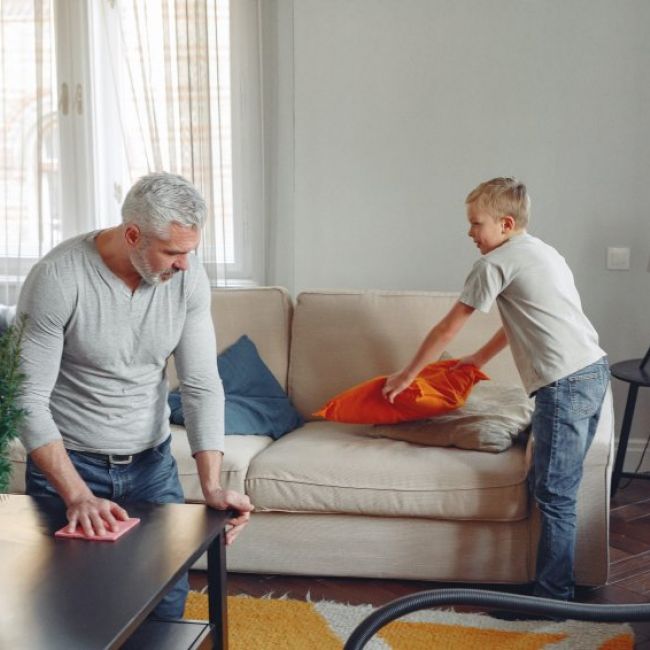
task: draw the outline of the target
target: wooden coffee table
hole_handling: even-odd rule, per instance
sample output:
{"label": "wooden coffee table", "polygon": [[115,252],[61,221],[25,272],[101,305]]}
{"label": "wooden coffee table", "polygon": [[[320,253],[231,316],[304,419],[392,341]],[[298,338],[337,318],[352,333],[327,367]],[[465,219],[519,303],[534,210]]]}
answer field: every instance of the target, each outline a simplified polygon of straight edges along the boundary
{"label": "wooden coffee table", "polygon": [[[66,523],[65,511],[59,499],[35,499],[22,495],[0,495],[0,648],[42,649],[55,650],[115,648],[227,648],[226,581],[224,527],[230,515],[198,504],[124,504],[130,516],[141,518],[140,524],[113,543],[54,538],[53,533]],[[145,620],[165,594],[207,549],[208,553],[209,621],[186,621],[162,622]]]}

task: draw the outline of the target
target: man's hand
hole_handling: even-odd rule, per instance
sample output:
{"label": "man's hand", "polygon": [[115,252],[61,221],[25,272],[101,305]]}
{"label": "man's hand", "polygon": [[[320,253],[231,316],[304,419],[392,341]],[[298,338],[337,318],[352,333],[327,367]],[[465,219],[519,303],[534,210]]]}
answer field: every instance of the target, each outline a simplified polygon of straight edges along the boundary
{"label": "man's hand", "polygon": [[68,503],[66,514],[69,524],[67,528],[67,532],[74,532],[79,525],[87,536],[100,536],[106,533],[107,529],[113,531],[117,529],[117,522],[128,519],[128,512],[112,501],[91,495],[77,501]]}
{"label": "man's hand", "polygon": [[66,531],[73,533],[79,525],[87,536],[102,535],[106,532],[107,528],[112,531],[116,530],[117,521],[129,519],[126,511],[112,501],[96,497],[81,477],[72,463],[64,446],[62,440],[57,440],[32,450],[30,454],[32,460],[49,481],[66,505],[66,514],[69,524]]}
{"label": "man's hand", "polygon": [[237,516],[229,520],[230,527],[226,532],[226,544],[230,545],[249,521],[253,507],[248,496],[235,491],[222,489],[220,483],[222,452],[210,450],[203,450],[194,455],[196,462],[205,501],[208,506],[218,510],[232,509],[238,512]]}
{"label": "man's hand", "polygon": [[223,510],[232,509],[238,512],[237,516],[229,520],[228,524],[230,525],[226,532],[226,544],[230,545],[248,523],[250,519],[250,515],[254,508],[248,496],[232,490],[216,489],[205,495],[206,504],[211,507],[218,510]]}
{"label": "man's hand", "polygon": [[387,400],[392,404],[397,396],[407,388],[412,383],[414,378],[410,376],[403,371],[401,371],[388,376],[382,390],[382,393]]}

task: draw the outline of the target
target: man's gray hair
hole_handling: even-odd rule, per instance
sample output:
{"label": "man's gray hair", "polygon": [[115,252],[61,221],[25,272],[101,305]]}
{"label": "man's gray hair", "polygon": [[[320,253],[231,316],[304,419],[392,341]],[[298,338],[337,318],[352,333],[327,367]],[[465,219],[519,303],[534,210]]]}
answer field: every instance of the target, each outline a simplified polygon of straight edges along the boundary
{"label": "man's gray hair", "polygon": [[195,187],[183,177],[166,172],[157,172],[141,177],[130,189],[122,206],[122,220],[124,224],[136,224],[144,234],[154,234],[159,237],[166,238],[172,223],[198,228],[202,227],[206,217],[207,209],[204,199]]}

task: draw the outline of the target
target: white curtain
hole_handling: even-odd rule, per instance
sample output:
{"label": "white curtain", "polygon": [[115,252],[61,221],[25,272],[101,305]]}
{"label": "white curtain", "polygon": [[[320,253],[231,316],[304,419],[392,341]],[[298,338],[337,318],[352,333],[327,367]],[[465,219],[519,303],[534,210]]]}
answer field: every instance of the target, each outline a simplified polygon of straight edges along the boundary
{"label": "white curtain", "polygon": [[[252,277],[245,262],[261,257],[251,253],[251,215],[262,215],[262,200],[254,195],[262,138],[250,137],[249,123],[261,123],[259,110],[243,125],[239,108],[237,128],[248,140],[237,149],[239,186],[233,189],[230,0],[95,0],[85,5],[76,0],[0,0],[0,304],[15,304],[22,281],[32,265],[62,239],[86,231],[119,223],[119,208],[129,186],[144,173],[163,170],[180,174],[195,183],[208,203],[209,213],[199,253],[213,284],[228,284],[230,273],[238,279]],[[239,88],[235,103],[255,104]],[[250,86],[258,89],[260,80],[252,73]],[[255,50],[255,38],[244,44]],[[234,195],[238,196],[239,206],[234,210]]]}
{"label": "white curtain", "polygon": [[22,280],[34,262],[61,239],[61,192],[59,158],[59,123],[53,11],[53,0],[0,0],[0,183],[0,303],[15,304]]}
{"label": "white curtain", "polygon": [[102,2],[102,21],[109,50],[110,74],[126,168],[121,174],[125,181],[121,191],[126,191],[130,183],[145,173],[163,170],[182,175],[195,184],[207,202],[210,216],[203,231],[200,255],[214,285],[227,283],[226,267],[232,260],[234,250],[231,127],[229,2],[225,0],[161,0],[155,3],[136,0]]}

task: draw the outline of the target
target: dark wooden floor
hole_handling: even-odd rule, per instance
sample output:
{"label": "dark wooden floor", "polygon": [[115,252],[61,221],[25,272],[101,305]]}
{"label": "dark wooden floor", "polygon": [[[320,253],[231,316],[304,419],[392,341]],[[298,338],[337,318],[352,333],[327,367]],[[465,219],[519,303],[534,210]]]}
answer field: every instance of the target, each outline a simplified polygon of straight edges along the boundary
{"label": "dark wooden floor", "polygon": [[[624,480],[611,504],[610,547],[610,576],[608,584],[594,589],[580,589],[575,598],[581,602],[612,604],[650,603],[650,481],[638,480]],[[414,581],[367,579],[304,577],[230,573],[228,586],[230,594],[244,594],[256,596],[272,593],[278,596],[283,595],[298,599],[306,599],[307,593],[312,600],[326,599],[344,603],[381,605],[398,597],[422,590],[451,586],[477,586]],[[633,623],[637,640],[636,649],[650,650],[650,619],[647,623]],[[207,584],[203,572],[193,572],[191,579],[192,588],[201,589]],[[524,589],[520,587],[505,587],[500,585],[493,588],[520,594]]]}

